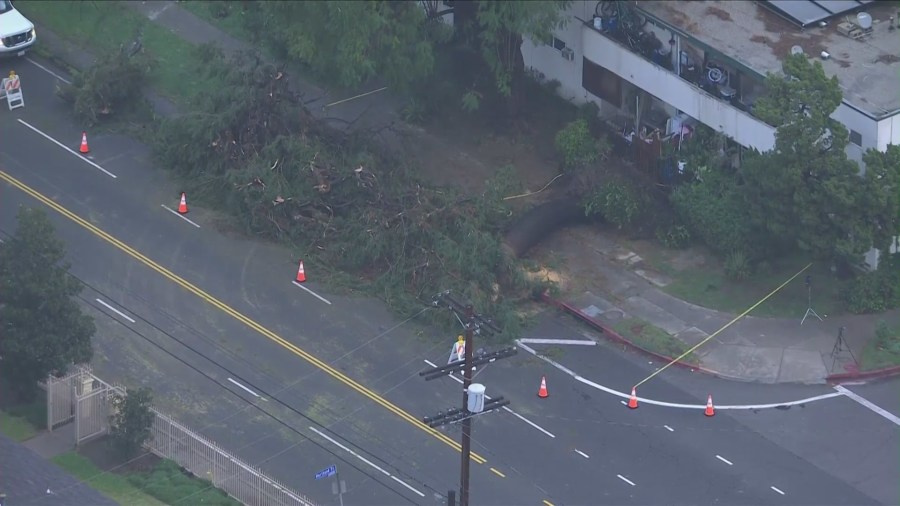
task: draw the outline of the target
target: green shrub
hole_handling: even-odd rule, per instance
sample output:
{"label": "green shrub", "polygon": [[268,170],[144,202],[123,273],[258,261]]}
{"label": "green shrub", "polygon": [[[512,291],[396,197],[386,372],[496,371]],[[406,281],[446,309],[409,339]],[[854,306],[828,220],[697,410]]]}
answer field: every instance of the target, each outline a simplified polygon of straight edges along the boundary
{"label": "green shrub", "polygon": [[576,115],[578,120],[583,120],[586,122],[589,129],[593,129],[600,126],[600,110],[596,103],[590,101],[578,107]]}
{"label": "green shrub", "polygon": [[200,504],[214,506],[238,506],[238,502],[228,496],[223,491],[213,487],[209,480],[191,477],[175,463],[169,460],[163,460],[150,472],[129,475],[128,480],[132,484],[157,499],[168,504]]}
{"label": "green shrub", "polygon": [[688,228],[683,225],[677,224],[659,228],[656,233],[657,240],[664,246],[671,249],[681,249],[686,248],[690,244],[692,237]]}
{"label": "green shrub", "polygon": [[886,351],[890,353],[900,354],[900,332],[897,328],[893,328],[883,321],[879,321],[875,333],[875,344],[877,349],[881,351]]}
{"label": "green shrub", "polygon": [[712,250],[724,255],[734,251],[746,252],[749,257],[762,256],[760,250],[766,239],[755,233],[735,177],[720,170],[710,170],[704,176],[702,180],[678,186],[670,196],[675,212],[695,237],[699,239]]}
{"label": "green shrub", "polygon": [[740,251],[732,251],[726,258],[724,268],[726,276],[733,281],[743,281],[749,278],[751,271],[751,266],[745,254]]}
{"label": "green shrub", "polygon": [[607,155],[609,149],[606,143],[594,138],[591,134],[586,120],[579,119],[570,123],[558,132],[555,138],[555,146],[562,159],[563,167],[567,169],[578,169],[590,165]]}
{"label": "green shrub", "polygon": [[117,117],[118,113],[130,110],[142,99],[142,86],[146,82],[150,69],[150,62],[140,54],[130,56],[123,50],[100,58],[86,71],[76,73],[71,84],[60,84],[57,88],[57,96],[72,105],[75,117],[85,127],[93,126],[104,120]]}
{"label": "green shrub", "polygon": [[873,313],[879,313],[900,306],[900,264],[899,255],[895,254],[881,260],[878,270],[861,274],[849,284],[844,292],[844,297],[848,311],[858,314]]}
{"label": "green shrub", "polygon": [[639,195],[627,184],[621,181],[610,181],[601,186],[598,190],[592,193],[585,199],[584,205],[586,216],[592,216],[599,215],[606,221],[620,229],[632,223],[640,214],[643,207],[643,203]]}

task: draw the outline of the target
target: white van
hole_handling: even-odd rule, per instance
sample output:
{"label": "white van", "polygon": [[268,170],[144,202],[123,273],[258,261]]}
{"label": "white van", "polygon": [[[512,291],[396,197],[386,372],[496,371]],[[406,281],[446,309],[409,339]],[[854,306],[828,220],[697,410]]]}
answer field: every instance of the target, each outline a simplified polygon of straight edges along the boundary
{"label": "white van", "polygon": [[31,48],[36,43],[36,35],[33,23],[29,21],[13,7],[10,0],[0,0],[0,56],[12,55],[23,56],[26,50]]}

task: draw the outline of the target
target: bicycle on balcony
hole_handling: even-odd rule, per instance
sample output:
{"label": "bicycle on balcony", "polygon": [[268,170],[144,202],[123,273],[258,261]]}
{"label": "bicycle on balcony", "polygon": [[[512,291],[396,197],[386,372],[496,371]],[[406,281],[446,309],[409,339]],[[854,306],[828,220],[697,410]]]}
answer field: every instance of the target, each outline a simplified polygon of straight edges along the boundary
{"label": "bicycle on balcony", "polygon": [[648,21],[646,17],[640,14],[637,8],[634,0],[627,1],[619,0],[599,0],[595,7],[595,16],[602,18],[605,24],[610,27],[610,31],[621,31],[625,33],[637,34],[642,31]]}

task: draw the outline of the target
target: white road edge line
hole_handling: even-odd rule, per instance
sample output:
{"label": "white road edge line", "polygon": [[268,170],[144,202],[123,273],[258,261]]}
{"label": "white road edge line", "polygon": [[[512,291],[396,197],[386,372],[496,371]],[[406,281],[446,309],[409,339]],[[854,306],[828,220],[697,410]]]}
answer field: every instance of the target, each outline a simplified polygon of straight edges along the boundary
{"label": "white road edge line", "polygon": [[128,321],[133,324],[136,323],[135,320],[129,317],[123,313],[97,297],[96,301],[117,314]]}
{"label": "white road edge line", "polygon": [[[596,383],[578,375],[573,371],[538,353],[533,349],[516,339],[517,346],[552,365],[582,383],[615,396],[625,399],[630,399],[630,393],[620,392],[608,387]],[[747,405],[717,405],[715,409],[728,410],[757,410],[784,407],[804,404],[836,397],[846,394],[839,392],[835,392],[798,400],[769,404]],[[652,405],[686,409],[706,409],[706,404],[691,404],[673,403],[638,397],[640,402]]]}
{"label": "white road edge line", "polygon": [[329,305],[333,304],[330,301],[319,295],[310,289],[301,284],[296,281],[292,281],[292,283],[320,300],[325,303]]}
{"label": "white road edge line", "polygon": [[838,385],[834,387],[836,391],[844,395],[885,418],[897,425],[900,426],[900,418],[878,406],[859,395],[849,390],[841,385]]}
{"label": "white road edge line", "polygon": [[38,63],[29,57],[25,57],[25,61],[26,60],[37,67],[67,84],[72,84],[72,82],[66,79],[59,75],[42,65]]}
{"label": "white road edge line", "polygon": [[360,460],[379,471],[390,478],[391,474],[385,470],[370,461],[339,442],[330,437],[318,430],[313,427],[309,427],[309,429],[345,451],[356,457]]}
{"label": "white road edge line", "polygon": [[414,488],[393,475],[389,476],[394,480],[415,493],[421,497],[425,497],[425,494]]}
{"label": "white road edge line", "polygon": [[623,476],[620,474],[618,474],[617,477],[627,483],[631,485],[631,486],[635,486],[635,483],[631,481],[627,478]]}
{"label": "white road edge line", "polygon": [[437,365],[430,361],[426,359],[424,359],[424,362],[428,365],[432,367],[438,367]]}
{"label": "white road edge line", "polygon": [[254,396],[256,397],[260,397],[257,393],[240,383],[233,379],[229,377],[228,380],[230,382],[249,393]]}
{"label": "white road edge line", "polygon": [[202,228],[198,224],[189,219],[183,215],[165,205],[161,205],[162,208],[166,209],[166,210],[184,220],[197,228]]}
{"label": "white road edge line", "polygon": [[40,130],[21,119],[17,118],[18,122],[64,149],[83,161],[113,178],[117,178],[117,176],[103,168],[99,165],[78,153]]}
{"label": "white road edge line", "polygon": [[719,455],[715,455],[716,458],[730,466],[734,465],[733,464],[733,463],[728,460],[724,458]]}
{"label": "white road edge line", "polygon": [[585,453],[577,449],[575,449],[574,452],[575,452],[587,459],[591,458]]}
{"label": "white road edge line", "polygon": [[552,438],[555,438],[555,435],[544,429],[538,425],[532,422],[523,416],[505,406],[504,405],[503,409],[539,431]]}
{"label": "white road edge line", "polygon": [[577,340],[555,339],[522,338],[524,339],[519,339],[520,342],[530,344],[547,344],[570,345],[577,345],[594,346],[598,343],[592,340]]}
{"label": "white road edge line", "polygon": [[664,429],[665,427],[668,431],[673,432],[674,432],[674,429],[667,425],[664,425]]}
{"label": "white road edge line", "polygon": [[771,489],[781,495],[785,495],[785,493],[779,489],[773,486],[770,486]]}

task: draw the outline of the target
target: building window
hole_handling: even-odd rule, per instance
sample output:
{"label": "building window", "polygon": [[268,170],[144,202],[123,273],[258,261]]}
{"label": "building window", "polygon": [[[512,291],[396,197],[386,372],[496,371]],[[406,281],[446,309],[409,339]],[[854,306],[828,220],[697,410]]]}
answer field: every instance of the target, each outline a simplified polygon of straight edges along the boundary
{"label": "building window", "polygon": [[855,131],[851,129],[849,132],[849,141],[853,144],[862,147],[862,137],[860,133]]}
{"label": "building window", "polygon": [[567,47],[566,43],[559,39],[553,36],[546,42],[546,45],[550,46],[559,51],[561,51]]}
{"label": "building window", "polygon": [[622,79],[617,75],[586,58],[583,58],[583,64],[582,85],[584,89],[606,102],[607,102],[620,109],[622,102]]}

